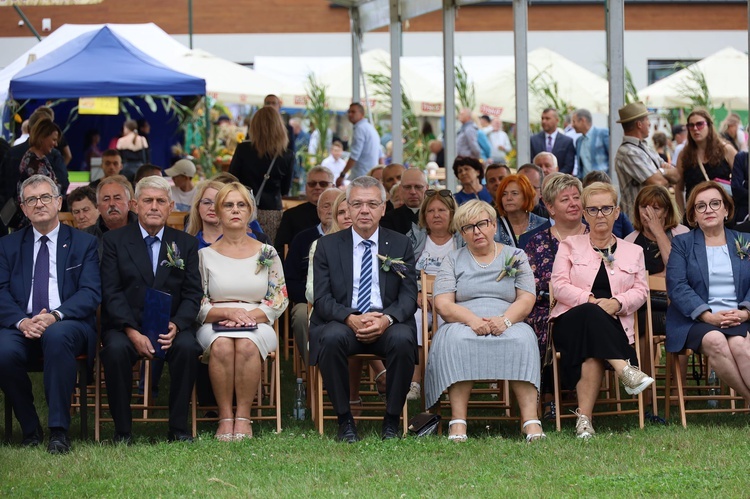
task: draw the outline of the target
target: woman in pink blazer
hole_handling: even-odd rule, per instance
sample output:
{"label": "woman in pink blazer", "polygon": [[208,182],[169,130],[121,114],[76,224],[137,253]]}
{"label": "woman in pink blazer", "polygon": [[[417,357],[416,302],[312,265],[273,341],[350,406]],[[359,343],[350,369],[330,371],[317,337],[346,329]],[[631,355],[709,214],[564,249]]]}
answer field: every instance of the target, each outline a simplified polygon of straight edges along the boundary
{"label": "woman in pink blazer", "polygon": [[561,354],[563,382],[567,387],[575,387],[578,399],[576,433],[579,438],[590,438],[595,432],[591,423],[593,407],[599,391],[606,360],[617,373],[628,393],[637,395],[655,381],[638,369],[635,351],[631,346],[635,341],[634,314],[646,301],[648,293],[643,251],[639,246],[615,237],[612,233],[613,225],[620,212],[617,193],[612,185],[596,182],[585,188],[583,192],[584,216],[590,227],[589,234],[570,236],[561,242],[552,270],[551,283],[555,303],[549,317],[554,322],[553,339],[556,348]]}

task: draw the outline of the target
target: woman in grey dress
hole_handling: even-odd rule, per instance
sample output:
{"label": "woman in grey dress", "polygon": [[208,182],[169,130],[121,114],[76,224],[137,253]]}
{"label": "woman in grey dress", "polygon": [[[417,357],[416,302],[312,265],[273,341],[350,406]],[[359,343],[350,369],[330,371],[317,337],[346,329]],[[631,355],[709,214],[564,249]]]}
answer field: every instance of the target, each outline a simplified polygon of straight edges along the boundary
{"label": "woman in grey dress", "polygon": [[435,334],[429,354],[426,373],[426,406],[431,407],[447,387],[451,406],[451,420],[449,424],[449,440],[466,441],[466,420],[468,401],[474,380],[508,380],[519,405],[527,442],[545,437],[537,416],[537,404],[540,379],[540,361],[534,331],[524,322],[536,300],[534,277],[523,251],[494,242],[497,215],[493,207],[485,202],[473,199],[458,208],[453,223],[466,242],[466,247],[454,251],[444,259],[434,284],[434,307],[445,322]]}

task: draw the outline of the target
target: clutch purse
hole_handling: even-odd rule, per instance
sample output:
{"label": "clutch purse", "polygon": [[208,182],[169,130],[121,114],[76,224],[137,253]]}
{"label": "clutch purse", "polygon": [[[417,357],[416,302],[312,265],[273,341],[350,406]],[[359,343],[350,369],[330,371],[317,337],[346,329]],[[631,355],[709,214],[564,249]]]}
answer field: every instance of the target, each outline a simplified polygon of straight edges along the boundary
{"label": "clutch purse", "polygon": [[257,325],[247,326],[230,327],[221,325],[215,322],[216,323],[212,323],[212,328],[214,332],[238,332],[253,331],[258,329]]}
{"label": "clutch purse", "polygon": [[410,434],[416,437],[422,437],[434,434],[436,432],[441,419],[440,415],[424,412],[426,413],[421,413],[415,416],[408,421],[408,430]]}

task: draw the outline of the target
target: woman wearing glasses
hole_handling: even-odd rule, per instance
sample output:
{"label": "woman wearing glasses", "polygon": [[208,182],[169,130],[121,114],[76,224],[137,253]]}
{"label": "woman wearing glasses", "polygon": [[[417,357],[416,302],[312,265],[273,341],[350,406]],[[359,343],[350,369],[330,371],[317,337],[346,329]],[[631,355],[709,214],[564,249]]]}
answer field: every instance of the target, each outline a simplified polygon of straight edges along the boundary
{"label": "woman wearing glasses", "polygon": [[687,120],[688,138],[686,145],[678,157],[677,168],[681,178],[675,185],[676,200],[681,212],[685,213],[684,199],[689,198],[694,187],[704,181],[718,179],[729,182],[731,178],[731,173],[734,160],[737,151],[720,137],[715,129],[711,115],[703,109],[696,109],[690,113]]}
{"label": "woman wearing glasses", "polygon": [[740,234],[725,227],[726,220],[733,218],[734,202],[716,182],[702,182],[693,189],[688,200],[686,218],[695,230],[674,238],[667,268],[667,286],[670,302],[667,312],[666,350],[677,353],[686,347],[707,356],[718,377],[739,393],[746,400],[750,400],[750,341],[747,334],[750,317],[750,246]]}
{"label": "woman wearing glasses", "polygon": [[578,403],[576,429],[577,438],[587,439],[595,434],[591,421],[594,404],[598,396],[606,361],[616,372],[629,394],[638,394],[655,381],[638,369],[636,353],[631,345],[635,342],[634,314],[646,301],[648,294],[643,252],[639,246],[615,237],[612,233],[614,222],[619,215],[617,190],[610,184],[596,182],[583,189],[583,202],[584,216],[591,230],[588,234],[570,235],[561,242],[552,268],[551,284],[555,301],[550,313],[550,320],[554,323],[553,338],[555,347],[561,354],[562,379],[564,387],[576,390]]}
{"label": "woman wearing glasses", "polygon": [[[445,189],[441,190],[427,189],[418,216],[418,224],[412,224],[412,228],[407,234],[412,243],[416,261],[415,268],[418,273],[423,270],[427,275],[436,275],[444,258],[452,251],[463,246],[463,240],[452,225],[456,207],[451,191]],[[421,392],[421,369],[415,369],[407,400],[419,400]],[[417,340],[419,348],[422,348],[422,297],[420,288],[417,304],[418,309],[415,315],[417,327]],[[431,303],[429,303],[428,322],[432,324],[432,316]],[[443,322],[438,318],[438,324]],[[422,285],[420,280],[417,285]]]}
{"label": "woman wearing glasses", "polygon": [[[262,362],[277,346],[276,334],[272,326],[288,305],[286,286],[281,262],[273,247],[261,243],[247,235],[247,227],[254,208],[248,190],[237,181],[223,186],[216,195],[216,209],[223,236],[210,246],[199,251],[200,269],[204,295],[197,321],[202,324],[195,336],[204,351],[202,361],[208,363],[211,382],[219,410],[219,423],[215,436],[220,441],[240,440],[252,437],[250,410],[260,379]],[[233,399],[236,400],[236,412],[233,411]]]}
{"label": "woman wearing glasses", "polygon": [[467,440],[466,421],[469,396],[475,380],[509,380],[520,409],[523,431],[528,441],[544,438],[541,423],[537,418],[537,402],[540,379],[540,364],[535,335],[531,327],[524,323],[535,301],[534,278],[524,252],[494,241],[496,213],[491,204],[473,199],[457,209],[452,225],[462,236],[467,246],[451,252],[441,263],[434,285],[434,307],[445,323],[434,334],[426,371],[425,387],[426,407],[433,406],[447,387],[452,411],[448,439],[461,442]]}

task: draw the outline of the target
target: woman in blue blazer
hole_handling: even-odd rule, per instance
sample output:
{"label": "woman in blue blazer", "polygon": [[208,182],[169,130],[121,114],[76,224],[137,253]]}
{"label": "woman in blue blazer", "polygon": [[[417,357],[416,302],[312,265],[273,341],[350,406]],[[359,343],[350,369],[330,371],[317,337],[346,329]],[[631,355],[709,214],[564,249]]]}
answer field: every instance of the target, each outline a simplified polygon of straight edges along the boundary
{"label": "woman in blue blazer", "polygon": [[748,333],[750,314],[750,246],[740,234],[724,227],[724,223],[734,215],[734,204],[723,188],[714,182],[703,182],[693,189],[687,203],[687,219],[694,231],[674,237],[666,271],[667,287],[670,300],[666,322],[666,350],[675,353],[687,347],[708,357],[717,375],[746,399],[750,401],[750,340]]}

